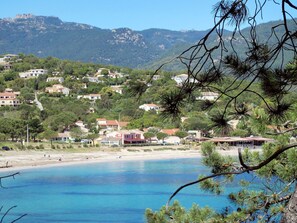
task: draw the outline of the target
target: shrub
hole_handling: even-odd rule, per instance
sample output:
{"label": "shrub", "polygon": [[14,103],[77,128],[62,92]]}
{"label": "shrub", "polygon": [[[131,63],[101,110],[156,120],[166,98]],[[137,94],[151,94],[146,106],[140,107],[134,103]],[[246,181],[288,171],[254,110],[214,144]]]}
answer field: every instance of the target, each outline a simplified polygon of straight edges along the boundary
{"label": "shrub", "polygon": [[34,146],[30,145],[28,145],[27,148],[29,150],[33,150],[34,148]]}

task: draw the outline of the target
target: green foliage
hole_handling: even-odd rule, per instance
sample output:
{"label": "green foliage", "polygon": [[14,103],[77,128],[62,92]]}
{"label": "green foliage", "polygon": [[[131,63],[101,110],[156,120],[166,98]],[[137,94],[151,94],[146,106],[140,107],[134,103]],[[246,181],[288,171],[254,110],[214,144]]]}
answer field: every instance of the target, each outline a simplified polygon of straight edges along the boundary
{"label": "green foliage", "polygon": [[47,129],[41,133],[38,134],[38,138],[40,139],[44,139],[51,140],[53,138],[58,136],[58,133],[55,131],[48,129]]}
{"label": "green foliage", "polygon": [[33,88],[25,87],[20,90],[21,95],[20,98],[23,102],[28,102],[28,103],[34,100],[35,98],[34,92]]}
{"label": "green foliage", "polygon": [[83,138],[85,138],[86,134],[83,132],[82,131],[80,127],[73,127],[70,129],[70,133],[71,137],[78,141],[79,141]]}
{"label": "green foliage", "polygon": [[174,134],[177,136],[181,138],[186,138],[184,137],[188,136],[188,133],[184,131],[178,131]]}
{"label": "green foliage", "polygon": [[10,137],[12,141],[13,140],[17,140],[25,137],[26,127],[26,123],[24,120],[16,119],[4,118],[0,118],[0,133],[1,133]]}
{"label": "green foliage", "polygon": [[156,135],[158,140],[164,140],[168,135],[167,134],[162,132],[158,132]]}
{"label": "green foliage", "polygon": [[45,120],[45,122],[50,129],[54,131],[61,131],[65,129],[75,122],[79,118],[72,112],[62,112],[56,115],[51,116]]}
{"label": "green foliage", "polygon": [[208,117],[203,113],[198,113],[193,116],[189,117],[185,122],[184,125],[185,129],[190,130],[198,130],[207,131],[211,129],[211,123]]}
{"label": "green foliage", "polygon": [[144,139],[150,139],[156,135],[152,132],[146,132],[142,135],[146,138]]}
{"label": "green foliage", "polygon": [[203,157],[202,161],[204,165],[205,165],[212,168],[211,169],[212,173],[217,174],[215,173],[227,172],[231,170],[232,165],[234,161],[232,157],[230,156],[224,156],[219,153],[216,148],[215,144],[211,142],[203,142],[201,146],[201,150]]}
{"label": "green foliage", "polygon": [[147,209],[145,213],[147,220],[148,223],[164,223],[168,222],[185,223],[194,223],[205,222],[205,219],[209,219],[209,222],[212,222],[213,217],[215,217],[215,212],[209,208],[208,207],[202,208],[195,204],[192,206],[190,210],[187,210],[180,205],[179,202],[175,201],[172,205],[168,207],[164,206],[158,212],[154,212],[150,209]]}
{"label": "green foliage", "polygon": [[[216,181],[212,179],[206,179],[208,180],[204,180],[200,185],[201,189],[214,193],[218,195],[222,193],[222,189],[220,185],[220,182]],[[200,177],[199,175],[199,179],[206,177],[201,175]]]}
{"label": "green foliage", "polygon": [[3,76],[5,81],[11,81],[15,80],[18,76],[17,72],[11,71],[7,71],[5,72],[4,72]]}

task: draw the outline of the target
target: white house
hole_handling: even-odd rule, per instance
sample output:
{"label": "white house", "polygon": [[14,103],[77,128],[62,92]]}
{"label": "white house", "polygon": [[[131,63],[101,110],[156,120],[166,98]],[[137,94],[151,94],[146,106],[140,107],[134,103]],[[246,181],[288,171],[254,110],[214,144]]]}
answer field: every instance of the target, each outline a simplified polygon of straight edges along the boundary
{"label": "white house", "polygon": [[195,99],[200,100],[207,100],[212,101],[216,100],[219,96],[219,94],[215,92],[201,92],[201,95]]}
{"label": "white house", "polygon": [[167,144],[172,144],[179,145],[181,143],[181,139],[177,136],[169,136],[165,138],[164,138],[163,142]]}
{"label": "white house", "polygon": [[198,130],[190,130],[186,133],[190,134],[188,135],[191,136],[195,138],[201,138],[202,136],[202,132]]}
{"label": "white house", "polygon": [[155,104],[142,104],[144,105],[140,105],[139,108],[140,109],[147,111],[153,110],[158,111],[160,110],[160,106],[159,106]]}
{"label": "white house", "polygon": [[14,58],[18,57],[18,55],[14,54],[6,54],[4,55],[0,58],[0,62],[7,62],[13,59]]}
{"label": "white house", "polygon": [[54,141],[63,142],[69,142],[67,143],[72,142],[73,142],[76,140],[72,137],[71,136],[69,131],[65,131],[62,133],[58,133],[58,136],[51,139]]}
{"label": "white house", "polygon": [[45,91],[51,94],[54,93],[61,93],[67,96],[69,95],[70,91],[70,89],[60,84],[56,84],[51,87],[46,87]]}
{"label": "white house", "polygon": [[186,74],[179,74],[181,75],[177,75],[172,78],[178,85],[180,85],[186,81],[188,79],[188,75]]}
{"label": "white house", "polygon": [[78,99],[82,99],[80,98],[91,100],[91,101],[100,100],[101,98],[101,94],[89,94],[87,95],[81,95],[77,96]]}
{"label": "white house", "polygon": [[179,86],[181,86],[184,82],[189,81],[191,83],[197,82],[196,81],[193,77],[189,77],[189,75],[187,74],[179,74],[181,75],[177,75],[172,78],[177,84]]}
{"label": "white house", "polygon": [[46,81],[47,82],[58,81],[56,82],[63,83],[64,82],[64,78],[62,77],[48,77]]}
{"label": "white house", "polygon": [[48,73],[48,70],[42,69],[32,69],[30,70],[29,70],[25,72],[20,72],[19,74],[20,78],[35,78],[39,76],[39,75],[43,75]]}
{"label": "white house", "polygon": [[90,82],[95,83],[97,83],[104,82],[98,79],[100,78],[96,77],[88,76],[90,77],[85,77],[82,79],[86,79]]}
{"label": "white house", "polygon": [[122,73],[114,72],[116,73],[109,72],[108,77],[113,79],[118,78],[122,78],[123,76],[123,74]]}
{"label": "white house", "polygon": [[118,85],[114,85],[116,86],[110,86],[110,87],[112,90],[113,91],[120,94],[123,94],[123,90],[122,86]]}

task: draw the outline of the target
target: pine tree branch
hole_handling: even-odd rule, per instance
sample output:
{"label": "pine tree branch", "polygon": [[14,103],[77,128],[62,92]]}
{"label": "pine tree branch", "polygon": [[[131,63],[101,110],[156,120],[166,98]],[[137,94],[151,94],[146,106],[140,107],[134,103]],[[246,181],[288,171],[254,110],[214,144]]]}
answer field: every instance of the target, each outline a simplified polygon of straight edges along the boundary
{"label": "pine tree branch", "polygon": [[257,170],[261,168],[269,163],[276,158],[281,154],[287,150],[291,148],[297,147],[297,143],[295,143],[285,146],[278,150],[270,156],[270,157],[263,161],[259,164],[255,166],[248,166],[248,165],[244,163],[241,151],[241,148],[238,149],[238,153],[240,164],[242,165],[243,169],[239,171],[224,172],[210,175],[202,178],[198,180],[185,184],[179,187],[170,197],[167,202],[166,206],[168,207],[171,201],[181,190],[185,188],[202,182],[208,179],[217,178],[215,177],[230,175],[237,175],[242,174],[246,172]]}
{"label": "pine tree branch", "polygon": [[204,177],[200,179],[183,185],[178,188],[170,197],[167,202],[166,206],[168,209],[169,204],[174,197],[183,189],[185,188],[204,181],[208,179],[217,178],[215,177],[230,175],[237,175],[242,174],[249,171],[246,170],[240,170],[242,171],[226,172],[214,174]]}
{"label": "pine tree branch", "polygon": [[275,133],[271,132],[268,132],[265,134],[270,135],[280,135],[290,132],[297,130],[297,127],[293,127],[295,128],[291,128],[284,131],[280,131]]}
{"label": "pine tree branch", "polygon": [[[10,212],[15,208],[18,206],[13,206],[9,208],[3,215],[0,221],[0,223],[4,223],[5,218],[9,213]],[[24,214],[19,217],[11,221],[11,223],[13,223],[21,219],[27,215],[28,214]],[[0,210],[1,211],[3,207],[3,205]]]}
{"label": "pine tree branch", "polygon": [[261,168],[269,163],[273,160],[275,159],[281,154],[287,150],[292,148],[297,147],[297,143],[293,143],[282,147],[276,151],[269,157],[268,158],[257,165],[255,166],[248,166],[248,165],[244,163],[241,151],[241,148],[238,148],[238,154],[240,163],[244,169],[245,168],[248,171],[252,171],[257,170]]}
{"label": "pine tree branch", "polygon": [[290,0],[285,0],[284,2],[286,3],[292,8],[296,10],[297,10],[297,6],[293,4]]}
{"label": "pine tree branch", "polygon": [[19,175],[21,173],[17,172],[9,175],[1,176],[0,177],[0,187],[3,188],[7,188],[3,186],[2,181],[4,179],[9,178],[13,178],[14,179],[16,175]]}

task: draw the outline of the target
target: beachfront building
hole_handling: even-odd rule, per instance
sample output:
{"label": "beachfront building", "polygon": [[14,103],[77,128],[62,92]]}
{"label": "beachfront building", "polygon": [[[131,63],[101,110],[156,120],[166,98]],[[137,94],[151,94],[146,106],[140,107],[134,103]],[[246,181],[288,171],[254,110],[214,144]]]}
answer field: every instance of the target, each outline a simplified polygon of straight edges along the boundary
{"label": "beachfront building", "polygon": [[61,142],[70,143],[68,142],[73,142],[76,140],[72,137],[71,136],[69,131],[65,131],[61,133],[58,133],[57,137],[55,137],[51,139],[52,141]]}
{"label": "beachfront building", "polygon": [[243,137],[245,138],[239,137],[215,137],[209,140],[209,141],[214,143],[220,148],[221,148],[225,149],[226,147],[231,148],[250,148],[252,149],[257,148],[261,148],[261,146],[265,143],[274,141],[273,139],[260,137],[256,136],[252,136],[250,137]]}
{"label": "beachfront building", "polygon": [[182,142],[181,141],[180,137],[176,136],[167,136],[167,137],[163,139],[161,143],[167,144],[168,146],[168,144],[172,145],[175,144],[173,145],[178,145]]}
{"label": "beachfront building", "polygon": [[114,131],[106,134],[106,136],[101,140],[101,144],[107,145],[112,146],[110,145],[115,145],[119,146],[124,145],[138,144],[142,144],[146,143],[146,140],[143,135],[144,132],[139,130],[120,130],[118,131]]}

